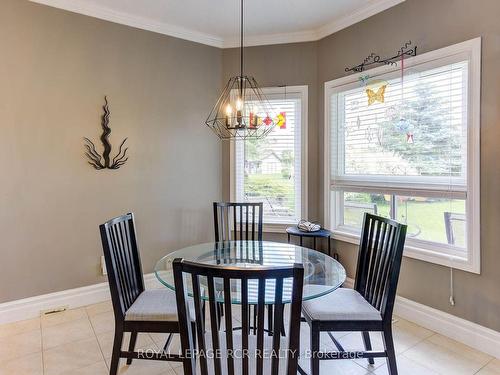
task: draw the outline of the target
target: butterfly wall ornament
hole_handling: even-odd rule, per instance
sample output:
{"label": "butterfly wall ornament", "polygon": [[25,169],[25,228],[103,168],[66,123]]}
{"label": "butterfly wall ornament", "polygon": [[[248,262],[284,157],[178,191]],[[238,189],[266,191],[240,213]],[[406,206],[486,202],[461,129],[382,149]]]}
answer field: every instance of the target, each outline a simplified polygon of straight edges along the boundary
{"label": "butterfly wall ornament", "polygon": [[369,106],[377,102],[384,103],[385,101],[385,93],[386,89],[389,84],[387,81],[378,79],[370,80],[372,78],[368,75],[366,75],[359,78],[359,79],[365,86],[365,91],[367,96],[368,102],[368,106]]}

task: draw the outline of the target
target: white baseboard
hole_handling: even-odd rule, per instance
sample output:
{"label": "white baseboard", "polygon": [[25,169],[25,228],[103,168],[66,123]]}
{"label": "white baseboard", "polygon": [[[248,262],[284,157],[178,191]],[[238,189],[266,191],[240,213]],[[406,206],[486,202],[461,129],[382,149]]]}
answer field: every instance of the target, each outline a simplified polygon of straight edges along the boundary
{"label": "white baseboard", "polygon": [[[414,323],[472,347],[500,359],[500,332],[487,328],[458,317],[398,296],[395,305],[395,314]],[[64,306],[75,308],[105,301],[110,298],[108,282],[94,285],[53,293],[23,299],[0,304],[0,324],[23,320],[38,317],[42,311]],[[154,274],[146,274],[144,277],[146,289],[152,289],[161,286]],[[351,287],[355,284],[353,279],[348,278],[344,284],[345,287]]]}
{"label": "white baseboard", "polygon": [[[455,316],[416,302],[410,300],[403,297],[397,296],[393,313],[400,317],[445,336],[467,345],[473,348],[500,359],[500,332],[488,328]],[[343,286],[352,288],[354,284],[354,279],[348,278]]]}
{"label": "white baseboard", "polygon": [[399,316],[423,327],[429,329],[495,357],[500,359],[500,332],[488,328],[444,312],[410,300],[403,297],[398,296],[396,300],[394,313]]}
{"label": "white baseboard", "polygon": [[[70,309],[106,301],[110,299],[110,295],[108,282],[98,284],[32,297],[13,301],[0,304],[0,324],[29,319],[38,317],[42,311],[44,311],[60,307],[66,307]],[[150,289],[155,288],[161,285],[157,280],[154,274],[145,274],[144,279],[146,289]]]}

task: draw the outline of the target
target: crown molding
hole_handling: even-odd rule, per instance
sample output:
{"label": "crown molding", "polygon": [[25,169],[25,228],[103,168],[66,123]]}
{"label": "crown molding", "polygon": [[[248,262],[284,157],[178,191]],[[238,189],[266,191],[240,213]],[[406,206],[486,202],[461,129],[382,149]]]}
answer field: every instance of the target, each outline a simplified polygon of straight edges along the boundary
{"label": "crown molding", "polygon": [[223,48],[223,39],[215,36],[190,30],[169,24],[155,21],[147,18],[135,16],[127,13],[115,11],[105,7],[89,4],[80,0],[29,0],[32,2],[92,17],[132,27],[191,41],[219,48]]}
{"label": "crown molding", "polygon": [[316,30],[317,36],[317,40],[321,39],[341,30],[366,19],[376,14],[388,9],[407,0],[374,0],[365,6],[350,14],[332,22],[323,26]]}
{"label": "crown molding", "polygon": [[[245,47],[256,46],[269,45],[293,43],[307,42],[314,41],[318,39],[316,30],[309,30],[298,32],[269,34],[250,36],[245,35],[244,42]],[[234,48],[240,46],[240,40],[238,36],[224,39],[222,48]]]}
{"label": "crown molding", "polygon": [[[239,37],[224,38],[194,31],[166,23],[154,21],[150,19],[116,11],[80,0],[29,0],[33,2],[100,19],[137,28],[220,48],[230,48],[239,47]],[[295,43],[316,41],[361,21],[407,0],[372,0],[369,4],[347,15],[317,29],[286,33],[279,33],[250,36],[245,37],[245,46],[252,46]]]}

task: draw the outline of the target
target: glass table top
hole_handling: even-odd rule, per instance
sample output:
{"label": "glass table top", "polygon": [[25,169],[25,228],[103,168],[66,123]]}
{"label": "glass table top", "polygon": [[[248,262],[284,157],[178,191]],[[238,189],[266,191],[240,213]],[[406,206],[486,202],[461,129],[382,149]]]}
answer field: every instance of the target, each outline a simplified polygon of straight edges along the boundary
{"label": "glass table top", "polygon": [[[346,278],[345,270],[339,262],[326,254],[304,247],[291,244],[262,241],[228,241],[224,242],[199,244],[172,252],[158,261],[155,267],[155,275],[161,283],[170,289],[175,290],[174,278],[172,266],[174,259],[179,258],[203,264],[246,268],[251,267],[260,267],[293,266],[296,262],[304,265],[304,277],[303,300],[310,300],[328,294],[342,285]],[[248,280],[248,301],[252,304],[257,302],[257,280]],[[274,280],[266,280],[266,304],[274,304]],[[283,291],[283,303],[290,303],[292,284],[292,279],[284,280]],[[236,304],[240,303],[239,281],[232,280],[231,290],[232,294],[232,303]],[[190,280],[185,278],[189,295],[193,295]],[[215,282],[217,291],[222,292],[222,279]],[[207,282],[200,278],[201,287]],[[222,294],[218,293],[222,300]]]}

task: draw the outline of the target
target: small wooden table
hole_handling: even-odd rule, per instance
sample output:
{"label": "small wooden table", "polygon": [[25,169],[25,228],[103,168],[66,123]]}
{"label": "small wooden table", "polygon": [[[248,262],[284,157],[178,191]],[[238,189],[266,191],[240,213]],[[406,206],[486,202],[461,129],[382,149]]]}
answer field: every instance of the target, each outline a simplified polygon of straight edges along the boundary
{"label": "small wooden table", "polygon": [[[304,237],[309,238],[313,238],[313,246],[316,251],[316,238],[326,238],[328,242],[328,255],[331,256],[331,239],[332,231],[322,228],[318,231],[310,232],[301,231],[297,226],[291,226],[286,228],[286,230],[288,237],[288,244],[291,240],[291,236],[296,236],[300,238],[300,246],[302,246]],[[334,253],[333,258],[338,260],[338,254]]]}

